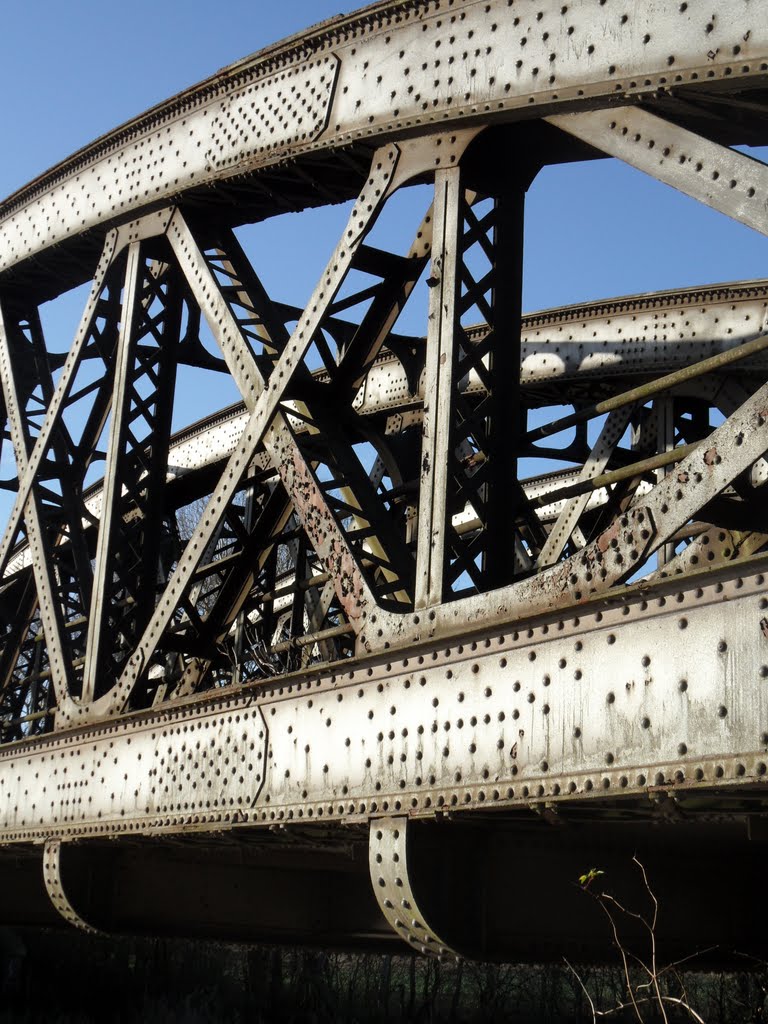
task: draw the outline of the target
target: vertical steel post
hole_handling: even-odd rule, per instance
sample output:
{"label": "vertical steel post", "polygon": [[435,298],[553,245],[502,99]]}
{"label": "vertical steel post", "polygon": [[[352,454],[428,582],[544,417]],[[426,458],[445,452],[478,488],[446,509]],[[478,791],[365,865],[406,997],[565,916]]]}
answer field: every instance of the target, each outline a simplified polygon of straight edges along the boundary
{"label": "vertical steel post", "polygon": [[517,532],[512,525],[522,513],[520,502],[522,492],[518,482],[519,448],[527,426],[520,385],[524,209],[525,191],[516,181],[503,184],[495,198],[495,222],[493,234],[494,281],[492,299],[494,340],[489,353],[489,365],[492,387],[490,397],[490,421],[488,431],[488,462],[490,495],[488,499],[483,571],[488,590],[510,582],[521,569],[516,551]]}
{"label": "vertical steel post", "polygon": [[455,328],[462,203],[461,168],[437,171],[435,180],[434,224],[427,345],[425,374],[423,435],[420,477],[415,606],[419,608],[440,603],[443,599],[445,548],[447,521],[447,498],[455,356]]}
{"label": "vertical steel post", "polygon": [[93,593],[89,617],[86,655],[83,673],[82,700],[86,704],[94,699],[97,691],[97,678],[104,648],[112,639],[105,636],[104,625],[106,613],[107,583],[106,574],[111,563],[111,546],[115,516],[119,514],[120,482],[118,477],[121,443],[128,413],[127,399],[130,394],[129,376],[134,344],[138,283],[141,263],[140,242],[134,242],[129,246],[123,297],[123,307],[117,351],[114,390],[117,400],[113,402],[104,483],[102,510],[95,564]]}

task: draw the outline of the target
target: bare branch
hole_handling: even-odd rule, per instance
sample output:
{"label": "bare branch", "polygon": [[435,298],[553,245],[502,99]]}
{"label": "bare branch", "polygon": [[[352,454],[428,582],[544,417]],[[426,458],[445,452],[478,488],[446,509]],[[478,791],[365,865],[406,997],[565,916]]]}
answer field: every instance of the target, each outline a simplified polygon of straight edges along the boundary
{"label": "bare branch", "polygon": [[[643,1019],[640,1007],[651,1004],[665,1024],[669,1021],[666,1007],[673,1006],[686,1012],[692,1021],[704,1024],[703,1019],[690,1004],[683,980],[676,968],[716,946],[692,954],[659,968],[656,932],[660,908],[658,899],[650,884],[645,867],[636,854],[631,858],[640,870],[645,888],[654,908],[650,918],[644,914],[630,909],[610,893],[593,891],[583,883],[584,878],[591,880],[599,873],[594,869],[586,876],[582,876],[582,888],[596,901],[607,918],[611,929],[613,944],[620,954],[628,999],[616,1001],[615,1005],[605,1010],[598,1010],[582,979],[566,959],[566,964],[588,998],[594,1021],[631,1009],[636,1020],[641,1024]],[[620,915],[638,921],[648,934],[650,961],[646,961],[625,946],[619,931]],[[665,974],[671,974],[679,987],[679,995],[672,995],[662,990],[662,980]],[[633,982],[632,972],[639,969],[645,974],[646,980]]]}
{"label": "bare branch", "polygon": [[[704,1020],[685,1000],[666,995],[659,998],[665,1002],[679,1006],[686,1011],[697,1024],[705,1024]],[[664,1014],[664,1019],[667,1020],[666,1014]]]}
{"label": "bare branch", "polygon": [[711,945],[672,962],[661,968],[658,973],[659,977],[670,971],[676,972],[676,968],[685,963],[720,948],[716,945]]}
{"label": "bare branch", "polygon": [[624,947],[620,939],[616,923],[612,914],[601,898],[602,894],[595,897],[606,915],[610,923],[613,935],[613,941],[621,956],[628,993],[638,1021],[643,1024],[641,1015],[636,1001],[631,978],[627,952]]}
{"label": "bare branch", "polygon": [[668,1024],[668,1019],[663,1005],[663,1001],[659,983],[659,978],[657,968],[657,953],[655,932],[658,916],[658,901],[649,884],[645,867],[634,853],[632,860],[639,868],[642,874],[645,887],[654,905],[653,917],[650,925],[643,919],[649,932],[651,945],[651,976],[660,1012],[665,1023]]}
{"label": "bare branch", "polygon": [[596,1020],[598,1015],[593,1001],[581,977],[568,960],[564,956],[563,960],[569,970],[577,980],[589,1004],[593,1018],[594,1023]]}

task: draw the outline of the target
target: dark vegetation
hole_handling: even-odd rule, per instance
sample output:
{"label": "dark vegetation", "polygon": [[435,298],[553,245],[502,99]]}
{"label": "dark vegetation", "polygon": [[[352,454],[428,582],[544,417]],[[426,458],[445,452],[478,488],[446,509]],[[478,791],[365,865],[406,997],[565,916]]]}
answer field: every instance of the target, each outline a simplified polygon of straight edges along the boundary
{"label": "dark vegetation", "polygon": [[[638,1021],[634,1008],[615,1010],[627,1002],[627,983],[619,954],[607,947],[618,967],[568,966],[463,963],[457,966],[404,956],[326,952],[304,949],[248,947],[164,939],[119,938],[95,939],[70,931],[5,932],[1,944],[4,970],[0,1023],[81,1024],[88,1022],[205,1023],[221,1021],[254,1024],[262,1022],[378,1021],[503,1021],[509,1024],[591,1022],[609,1010],[608,1021]],[[768,1020],[768,965],[748,963],[740,972],[697,972],[685,963],[675,969],[691,1006],[707,1024],[746,1024]],[[671,1004],[667,1009],[669,1023],[697,1019]],[[641,1005],[642,1021],[664,1020],[651,1004]]]}

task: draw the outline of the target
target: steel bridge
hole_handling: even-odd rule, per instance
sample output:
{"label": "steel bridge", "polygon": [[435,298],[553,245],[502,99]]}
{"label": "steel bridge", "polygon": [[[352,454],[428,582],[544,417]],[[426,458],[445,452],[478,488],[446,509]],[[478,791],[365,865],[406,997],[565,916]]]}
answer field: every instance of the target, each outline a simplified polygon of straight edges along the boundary
{"label": "steel bridge", "polygon": [[[251,56],[104,136],[0,205],[0,347],[5,445],[15,460],[12,509],[0,543],[0,854],[3,922],[42,925],[62,915],[73,926],[358,945],[405,942],[429,955],[552,956],[575,950],[594,956],[606,940],[572,882],[594,864],[620,883],[636,850],[658,885],[668,948],[765,946],[766,765],[768,761],[768,522],[768,280],[623,298],[521,315],[525,192],[542,166],[613,156],[759,232],[768,233],[768,167],[734,147],[768,142],[768,0],[567,0],[386,0]],[[238,228],[282,213],[348,201],[352,212],[305,309],[274,301],[238,238]],[[233,378],[243,403],[174,434],[178,373],[191,366]],[[68,355],[46,344],[38,307],[85,281],[91,288]],[[402,250],[380,241],[398,191],[429,186],[432,199]],[[422,329],[404,329],[401,313],[425,296]]]}

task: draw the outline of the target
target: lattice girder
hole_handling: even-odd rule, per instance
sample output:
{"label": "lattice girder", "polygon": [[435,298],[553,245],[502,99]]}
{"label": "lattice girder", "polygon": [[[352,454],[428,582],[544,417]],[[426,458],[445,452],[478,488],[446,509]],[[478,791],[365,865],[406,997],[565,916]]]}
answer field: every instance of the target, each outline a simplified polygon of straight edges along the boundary
{"label": "lattice girder", "polygon": [[[65,837],[271,827],[299,818],[381,827],[383,909],[420,946],[449,948],[415,909],[408,925],[393,906],[403,856],[409,816],[528,809],[557,817],[556,805],[591,801],[601,814],[601,790],[640,807],[650,785],[673,797],[697,786],[715,806],[725,789],[761,799],[768,731],[765,696],[765,489],[768,477],[768,285],[762,281],[522,315],[525,193],[541,166],[579,159],[614,156],[752,229],[767,235],[768,167],[731,147],[763,136],[768,58],[768,0],[715,0],[706,18],[687,4],[650,5],[614,24],[611,5],[412,0],[377,7],[234,68],[103,140],[0,206],[0,361],[4,430],[16,453],[15,501],[0,546],[0,780],[9,798],[0,816],[0,842],[47,842],[47,886],[61,912],[77,917],[59,883],[59,842]],[[305,309],[275,299],[264,284],[263,253],[242,241],[238,228],[269,215],[350,199],[349,216]],[[173,435],[180,367],[231,377],[243,404]],[[82,275],[89,265],[93,284],[67,358],[46,350],[39,306]],[[430,192],[412,236],[399,248],[385,240],[397,192],[419,186]],[[162,145],[169,161],[151,191],[145,178]],[[206,757],[185,734],[207,730]],[[659,651],[646,641],[644,615],[658,633]],[[418,331],[404,316],[426,306]],[[123,177],[141,151],[136,180]],[[624,653],[607,671],[607,649]]]}

